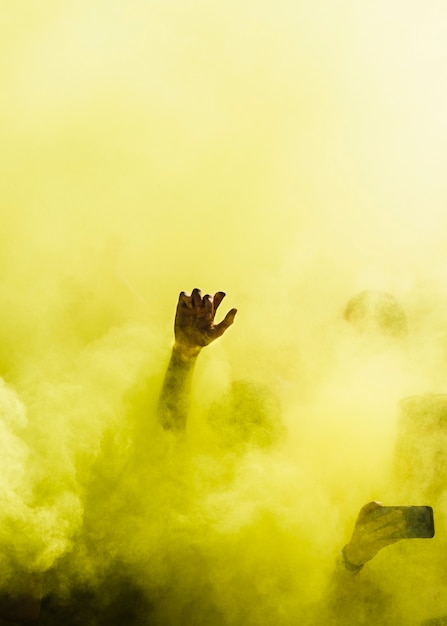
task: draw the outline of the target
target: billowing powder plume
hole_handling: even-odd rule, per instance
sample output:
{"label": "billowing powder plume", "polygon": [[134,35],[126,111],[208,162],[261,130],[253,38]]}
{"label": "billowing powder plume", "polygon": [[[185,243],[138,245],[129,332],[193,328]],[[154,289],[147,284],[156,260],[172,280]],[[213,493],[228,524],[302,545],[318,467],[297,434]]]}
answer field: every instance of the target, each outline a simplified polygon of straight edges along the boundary
{"label": "billowing powder plume", "polygon": [[[313,1],[182,1],[28,0],[26,4],[0,0],[1,223],[0,228],[0,595],[40,589],[42,624],[199,625],[226,626],[438,623],[446,615],[444,550],[446,546],[445,435],[447,265],[446,261],[447,9],[440,0]],[[217,318],[236,306],[235,324],[200,355],[195,371],[186,432],[180,436],[160,428],[156,408],[173,341],[173,322],[178,293],[199,287],[206,293],[227,292]],[[401,541],[384,549],[345,583],[337,568],[338,553],[348,541],[361,506],[372,499],[394,504],[431,505],[435,510],[436,538]]]}

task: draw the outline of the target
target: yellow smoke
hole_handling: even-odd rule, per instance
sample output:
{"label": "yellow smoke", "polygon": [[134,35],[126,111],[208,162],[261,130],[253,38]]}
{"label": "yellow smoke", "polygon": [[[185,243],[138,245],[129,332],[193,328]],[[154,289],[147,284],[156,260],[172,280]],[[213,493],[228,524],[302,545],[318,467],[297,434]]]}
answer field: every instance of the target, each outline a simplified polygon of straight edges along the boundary
{"label": "yellow smoke", "polygon": [[[45,573],[47,589],[62,595],[84,583],[99,593],[106,611],[103,583],[120,564],[162,624],[304,624],[304,607],[320,603],[338,549],[346,542],[359,507],[371,498],[399,498],[399,490],[389,486],[399,401],[402,397],[445,390],[445,337],[443,310],[446,303],[445,210],[447,10],[441,1],[252,2],[53,0],[0,1],[1,322],[0,326],[1,406],[3,523],[0,538],[2,547],[14,545],[3,560],[3,585],[23,571]],[[157,433],[154,409],[172,341],[172,324],[178,291],[195,288],[228,292],[221,308],[238,307],[235,325],[199,358],[187,439],[180,444]],[[218,446],[206,415],[235,379],[266,385],[279,400],[286,436],[273,451],[255,450],[238,458]],[[409,334],[400,342],[361,337],[342,317],[347,300],[365,288],[392,293],[407,312]]]}

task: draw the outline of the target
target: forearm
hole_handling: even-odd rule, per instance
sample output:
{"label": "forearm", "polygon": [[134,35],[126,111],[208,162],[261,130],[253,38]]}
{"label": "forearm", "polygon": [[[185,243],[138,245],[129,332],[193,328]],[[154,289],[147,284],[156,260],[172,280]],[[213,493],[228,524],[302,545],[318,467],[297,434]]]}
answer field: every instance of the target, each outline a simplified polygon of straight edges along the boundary
{"label": "forearm", "polygon": [[158,407],[158,415],[160,423],[164,429],[168,430],[179,431],[185,431],[190,401],[191,388],[194,369],[200,350],[185,350],[176,344],[173,348],[170,360],[161,390]]}

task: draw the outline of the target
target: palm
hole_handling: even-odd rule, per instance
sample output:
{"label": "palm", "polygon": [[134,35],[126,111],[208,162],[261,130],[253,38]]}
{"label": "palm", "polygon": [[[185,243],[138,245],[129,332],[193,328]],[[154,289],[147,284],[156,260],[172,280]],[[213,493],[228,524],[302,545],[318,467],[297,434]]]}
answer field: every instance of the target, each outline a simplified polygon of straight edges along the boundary
{"label": "palm", "polygon": [[188,349],[194,349],[199,350],[208,345],[217,338],[221,336],[229,326],[233,323],[236,312],[236,308],[229,311],[222,322],[215,324],[214,320],[216,312],[225,295],[223,292],[217,292],[214,297],[207,294],[203,298],[199,289],[194,289],[190,296],[184,292],[180,293],[175,320],[175,338],[177,344]]}

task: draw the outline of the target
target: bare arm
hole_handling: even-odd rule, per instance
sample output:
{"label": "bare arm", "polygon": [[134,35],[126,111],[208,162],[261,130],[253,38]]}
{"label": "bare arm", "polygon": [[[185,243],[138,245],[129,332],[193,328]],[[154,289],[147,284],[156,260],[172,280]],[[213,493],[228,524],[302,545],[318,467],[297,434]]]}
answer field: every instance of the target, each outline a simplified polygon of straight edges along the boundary
{"label": "bare arm", "polygon": [[214,323],[215,314],[220,304],[225,296],[225,292],[218,292],[213,296],[208,294],[202,297],[200,289],[194,289],[190,295],[185,292],[180,292],[175,318],[174,330],[175,334],[175,341],[171,357],[162,387],[159,401],[158,412],[161,425],[168,430],[183,431],[186,427],[190,391],[195,364],[202,349],[221,336],[234,321],[236,309],[230,310],[219,324]]}
{"label": "bare arm", "polygon": [[362,507],[358,515],[350,540],[342,551],[320,602],[314,609],[316,620],[311,623],[320,626],[322,613],[326,617],[325,622],[334,626],[346,626],[346,624],[376,624],[378,615],[392,616],[389,623],[400,624],[404,622],[399,619],[398,609],[394,620],[395,608],[392,595],[385,593],[377,576],[370,570],[359,576],[365,563],[371,560],[383,548],[398,541],[405,526],[402,513],[398,510],[377,516],[377,510],[382,507],[381,503],[372,501]]}

